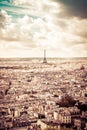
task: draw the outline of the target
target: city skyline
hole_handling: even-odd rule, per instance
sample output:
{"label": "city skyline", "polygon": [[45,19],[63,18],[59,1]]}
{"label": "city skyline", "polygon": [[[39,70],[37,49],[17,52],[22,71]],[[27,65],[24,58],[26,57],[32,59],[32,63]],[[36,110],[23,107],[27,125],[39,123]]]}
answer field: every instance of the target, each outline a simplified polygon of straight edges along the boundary
{"label": "city skyline", "polygon": [[44,0],[40,1],[40,0],[35,1],[33,0],[29,1],[25,0],[0,0],[0,58],[7,58],[12,57],[10,58],[19,57],[43,57],[43,50],[46,49],[47,51],[47,56],[50,57],[87,57],[87,37],[86,39],[87,32],[86,28],[87,24],[87,13],[86,15],[87,9],[87,1],[85,0]]}

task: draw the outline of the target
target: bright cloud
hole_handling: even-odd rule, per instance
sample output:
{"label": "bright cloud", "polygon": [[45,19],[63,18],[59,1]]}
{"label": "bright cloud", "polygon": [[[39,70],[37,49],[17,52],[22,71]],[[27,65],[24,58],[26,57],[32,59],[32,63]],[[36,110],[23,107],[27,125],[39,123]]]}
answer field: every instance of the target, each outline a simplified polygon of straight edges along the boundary
{"label": "bright cloud", "polygon": [[[52,56],[86,56],[87,42],[87,37],[86,39],[87,32],[86,28],[87,24],[87,19],[80,18],[77,14],[75,15],[71,13],[69,13],[70,10],[67,5],[67,2],[55,0],[36,0],[38,1],[32,0],[31,1],[25,0],[13,0],[15,1],[11,1],[10,5],[4,4],[1,6],[0,15],[0,50],[4,51],[5,48],[15,50],[14,53],[19,50],[25,53],[25,50],[31,49],[35,50],[41,50],[45,48],[51,51],[48,53]],[[73,2],[73,6],[69,3],[68,3],[70,7],[75,8],[74,4]],[[70,18],[69,15],[73,15]],[[65,12],[65,17],[64,14],[64,10]],[[9,0],[8,3],[10,2]],[[65,8],[60,8],[63,7]],[[39,57],[39,52],[38,55]]]}

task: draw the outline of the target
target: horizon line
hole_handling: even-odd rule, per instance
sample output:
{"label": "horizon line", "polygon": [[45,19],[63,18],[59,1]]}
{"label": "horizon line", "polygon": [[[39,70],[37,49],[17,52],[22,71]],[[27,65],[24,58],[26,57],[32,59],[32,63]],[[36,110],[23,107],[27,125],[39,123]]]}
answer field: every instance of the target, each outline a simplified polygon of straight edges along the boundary
{"label": "horizon line", "polygon": [[[45,58],[43,57],[0,57],[0,59],[32,59],[30,58],[34,59],[39,58]],[[53,58],[66,59],[71,59],[74,58],[72,59],[77,58],[87,58],[87,56],[82,56],[70,57],[52,57],[48,56],[47,59],[49,58]]]}

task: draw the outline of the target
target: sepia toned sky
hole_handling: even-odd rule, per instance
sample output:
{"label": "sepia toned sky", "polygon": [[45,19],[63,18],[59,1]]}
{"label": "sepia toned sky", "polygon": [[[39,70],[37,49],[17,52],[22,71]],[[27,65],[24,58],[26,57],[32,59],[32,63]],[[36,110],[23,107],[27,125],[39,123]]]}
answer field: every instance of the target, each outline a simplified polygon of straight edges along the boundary
{"label": "sepia toned sky", "polygon": [[87,4],[87,0],[0,0],[0,57],[42,57],[43,55],[43,50],[46,49],[47,51],[47,56],[50,57],[86,57],[87,55]]}

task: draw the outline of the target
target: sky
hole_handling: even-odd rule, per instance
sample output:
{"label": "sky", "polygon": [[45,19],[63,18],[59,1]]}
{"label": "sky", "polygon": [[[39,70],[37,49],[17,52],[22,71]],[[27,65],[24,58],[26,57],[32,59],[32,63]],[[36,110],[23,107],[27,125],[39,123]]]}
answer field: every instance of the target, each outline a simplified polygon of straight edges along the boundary
{"label": "sky", "polygon": [[0,0],[0,58],[19,57],[43,57],[43,50],[46,49],[47,51],[47,56],[50,57],[87,57],[87,5],[87,0]]}

